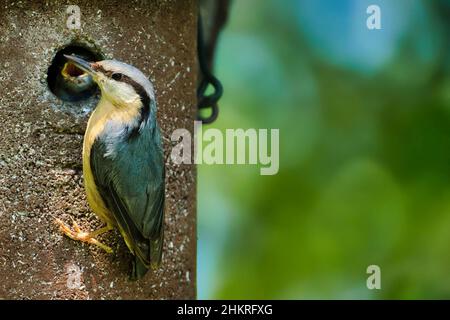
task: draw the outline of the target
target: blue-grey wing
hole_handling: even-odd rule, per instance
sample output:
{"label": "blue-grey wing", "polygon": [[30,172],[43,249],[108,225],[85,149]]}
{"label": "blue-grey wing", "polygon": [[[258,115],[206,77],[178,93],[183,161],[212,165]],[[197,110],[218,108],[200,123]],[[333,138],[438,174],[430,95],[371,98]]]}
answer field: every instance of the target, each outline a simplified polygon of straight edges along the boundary
{"label": "blue-grey wing", "polygon": [[165,190],[165,181],[164,159],[158,127],[143,127],[139,132],[132,135],[118,128],[118,124],[110,122],[102,134],[97,137],[91,149],[90,158],[91,169],[99,192],[106,205],[113,215],[116,221],[125,234],[126,239],[134,252],[148,268],[152,264],[160,264],[162,254]]}

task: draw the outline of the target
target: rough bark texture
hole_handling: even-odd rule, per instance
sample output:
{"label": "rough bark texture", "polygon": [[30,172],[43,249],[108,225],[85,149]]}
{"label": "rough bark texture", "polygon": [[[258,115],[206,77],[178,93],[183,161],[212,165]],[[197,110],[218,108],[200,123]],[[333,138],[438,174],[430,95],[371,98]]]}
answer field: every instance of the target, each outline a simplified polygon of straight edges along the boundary
{"label": "rough bark texture", "polygon": [[[195,298],[196,265],[195,192],[196,172],[194,166],[176,166],[167,160],[165,238],[163,262],[159,269],[152,271],[141,281],[131,283],[128,279],[130,255],[118,231],[113,231],[99,238],[115,249],[113,254],[108,254],[94,246],[73,241],[62,235],[54,223],[54,217],[58,217],[70,224],[72,216],[84,230],[93,230],[102,225],[88,207],[84,191],[81,162],[82,141],[87,119],[98,97],[79,103],[63,103],[48,90],[46,79],[47,70],[57,50],[75,41],[101,53],[106,57],[124,61],[141,69],[154,83],[158,105],[158,119],[164,135],[164,147],[169,160],[170,134],[175,128],[192,128],[195,116],[196,56],[196,29],[197,9],[195,0],[113,1],[30,1],[0,0],[0,111],[1,131],[0,156],[0,298],[13,299],[148,299]],[[66,28],[67,4],[77,4],[81,9],[81,30],[70,30]]]}

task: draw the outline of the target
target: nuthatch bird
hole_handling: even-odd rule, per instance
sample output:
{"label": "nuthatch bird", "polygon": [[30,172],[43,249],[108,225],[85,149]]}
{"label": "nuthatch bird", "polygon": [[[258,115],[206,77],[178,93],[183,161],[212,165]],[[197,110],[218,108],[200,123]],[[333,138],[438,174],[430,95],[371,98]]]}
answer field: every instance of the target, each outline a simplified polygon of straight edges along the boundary
{"label": "nuthatch bird", "polygon": [[95,239],[99,235],[117,227],[123,237],[127,246],[134,256],[131,278],[136,279],[143,277],[150,267],[159,265],[162,257],[163,232],[165,193],[165,177],[164,160],[160,132],[156,119],[156,102],[152,83],[135,67],[113,60],[105,60],[92,63],[75,56],[64,55],[68,60],[92,78],[99,86],[101,93],[101,99],[89,119],[83,145],[83,173],[88,202],[91,208],[107,226],[89,233],[81,231],[75,221],[72,229],[57,219],[60,229],[70,238],[97,245],[110,253],[112,249]]}
{"label": "nuthatch bird", "polygon": [[89,89],[90,86],[92,86],[92,76],[82,71],[78,68],[71,62],[67,62],[63,67],[61,71],[61,75],[63,80],[66,84],[66,88],[70,88],[72,95],[77,95]]}

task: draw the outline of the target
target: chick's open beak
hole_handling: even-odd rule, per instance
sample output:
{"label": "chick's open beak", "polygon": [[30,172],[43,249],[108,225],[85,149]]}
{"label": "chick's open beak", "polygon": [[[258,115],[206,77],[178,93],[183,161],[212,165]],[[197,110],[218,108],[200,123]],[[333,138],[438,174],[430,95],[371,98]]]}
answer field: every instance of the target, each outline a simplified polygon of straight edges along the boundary
{"label": "chick's open beak", "polygon": [[95,70],[92,68],[91,63],[88,62],[76,56],[72,55],[65,55],[64,53],[64,57],[71,62],[80,69],[93,76],[96,74]]}

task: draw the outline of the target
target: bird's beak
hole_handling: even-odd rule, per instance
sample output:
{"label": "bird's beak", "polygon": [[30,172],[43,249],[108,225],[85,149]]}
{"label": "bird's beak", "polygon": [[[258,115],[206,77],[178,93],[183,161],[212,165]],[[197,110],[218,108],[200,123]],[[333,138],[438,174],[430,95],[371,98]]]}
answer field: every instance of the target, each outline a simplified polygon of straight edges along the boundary
{"label": "bird's beak", "polygon": [[94,76],[96,73],[94,69],[92,68],[91,63],[88,62],[74,55],[68,55],[64,54],[64,57],[71,62],[80,69],[84,71],[90,75]]}

